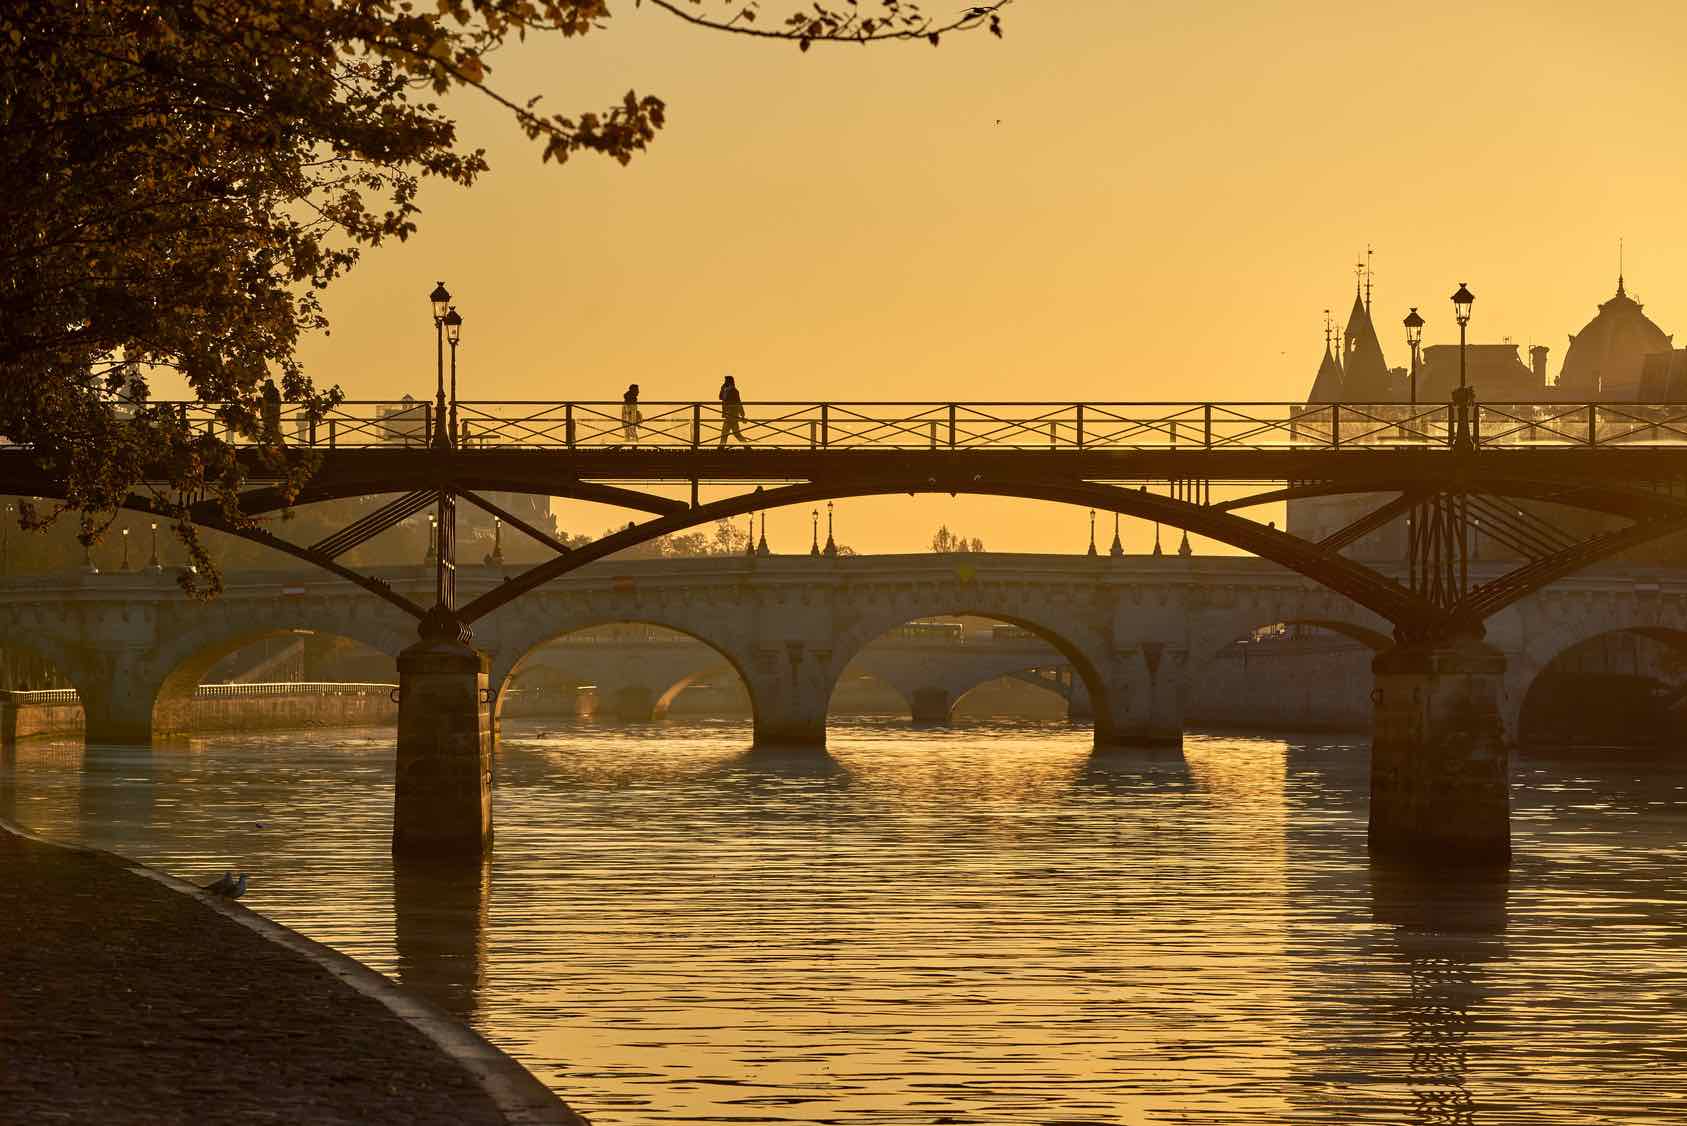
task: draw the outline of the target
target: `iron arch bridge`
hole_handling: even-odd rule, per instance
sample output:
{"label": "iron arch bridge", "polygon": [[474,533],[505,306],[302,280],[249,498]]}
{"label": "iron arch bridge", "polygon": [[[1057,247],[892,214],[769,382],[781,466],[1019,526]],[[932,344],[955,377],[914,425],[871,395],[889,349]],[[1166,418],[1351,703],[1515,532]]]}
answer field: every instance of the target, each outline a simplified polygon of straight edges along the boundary
{"label": "iron arch bridge", "polygon": [[[421,641],[401,654],[394,825],[395,852],[481,854],[491,839],[491,740],[488,656],[467,646],[475,622],[595,560],[663,535],[769,508],[856,496],[929,493],[992,495],[1058,502],[1160,522],[1275,562],[1348,598],[1392,627],[1395,644],[1373,659],[1370,838],[1373,853],[1500,863],[1509,857],[1509,772],[1500,711],[1506,655],[1481,643],[1485,620],[1550,582],[1641,543],[1687,528],[1687,404],[1481,403],[1461,387],[1450,404],[1133,403],[755,403],[733,419],[707,403],[448,403],[344,404],[324,416],[284,407],[264,420],[262,435],[230,433],[217,403],[171,404],[184,421],[243,447],[249,476],[235,522],[214,502],[161,504],[137,494],[128,506],[168,515],[184,508],[193,522],[260,542],[353,581],[417,623]],[[468,502],[553,549],[555,556],[459,603],[456,584],[455,512]],[[357,545],[431,506],[440,530],[431,602],[341,561]],[[517,492],[602,502],[644,515],[585,547],[571,547],[498,505],[487,492]],[[310,545],[288,542],[256,519],[293,504],[385,493],[397,499]],[[1315,540],[1244,515],[1274,502],[1347,495],[1380,497],[1371,510]],[[28,447],[0,448],[0,488],[23,495],[62,496],[64,486]],[[1344,549],[1399,520],[1406,520],[1408,566],[1403,579],[1344,554]],[[280,446],[311,463],[309,484],[296,499],[258,477]],[[1478,530],[1510,555],[1497,572],[1471,567]],[[1130,718],[1156,739],[1163,690]],[[1095,664],[1076,648],[1062,654],[1096,685]],[[1139,651],[1150,685],[1162,685],[1157,652]],[[815,664],[794,646],[786,653],[791,678]],[[701,484],[742,490],[704,504]],[[1098,740],[1120,726],[1098,714]],[[810,743],[819,734],[786,717]],[[667,494],[689,484],[690,502]]]}
{"label": "iron arch bridge", "polygon": [[[232,527],[211,501],[187,506],[194,522],[261,543],[349,579],[415,619],[423,636],[468,639],[476,620],[589,563],[658,537],[768,508],[871,495],[938,493],[1007,496],[1069,504],[1159,522],[1276,562],[1329,587],[1390,622],[1401,643],[1482,636],[1484,620],[1555,579],[1638,544],[1687,528],[1687,404],[1476,403],[1470,395],[1446,405],[1242,403],[748,403],[740,442],[730,446],[715,403],[648,403],[630,420],[619,402],[413,404],[348,403],[316,419],[286,407],[277,433],[290,450],[320,459],[297,504],[396,492],[397,500],[311,545],[291,543],[263,526]],[[556,555],[459,605],[455,589],[455,507],[471,503],[552,549]],[[428,508],[439,514],[438,572],[432,605],[340,561],[347,551]],[[571,547],[488,499],[489,492],[521,492],[612,504],[644,516],[586,546]],[[1381,495],[1375,509],[1314,541],[1242,514],[1270,502],[1356,494]],[[1408,520],[1409,568],[1404,580],[1342,554],[1345,547],[1399,519]],[[62,489],[25,448],[0,449],[0,476],[9,492],[48,497]],[[1511,552],[1514,566],[1474,583],[1470,574],[1476,529]],[[244,516],[263,517],[287,506],[279,487],[254,476],[240,503]],[[217,404],[174,404],[191,424],[219,434]],[[1551,518],[1553,507],[1605,517],[1580,533]],[[725,499],[698,501],[702,484],[742,488]],[[252,447],[258,438],[224,431],[219,436]],[[157,512],[152,500],[137,495],[130,507]],[[689,484],[690,503],[665,493]]]}

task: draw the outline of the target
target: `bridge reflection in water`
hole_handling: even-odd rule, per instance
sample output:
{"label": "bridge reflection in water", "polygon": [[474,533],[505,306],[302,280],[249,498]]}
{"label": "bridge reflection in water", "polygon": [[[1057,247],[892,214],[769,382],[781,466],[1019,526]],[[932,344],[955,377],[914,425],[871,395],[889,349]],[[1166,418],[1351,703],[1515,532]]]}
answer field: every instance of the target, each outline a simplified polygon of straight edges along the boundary
{"label": "bridge reflection in water", "polygon": [[236,866],[252,871],[251,905],[398,976],[508,1047],[596,1122],[679,1122],[758,1113],[791,1121],[904,1121],[907,1111],[1004,1123],[1161,1118],[1241,1122],[1668,1121],[1656,1079],[1687,1046],[1687,910],[1676,893],[1687,818],[1687,760],[1518,760],[1518,858],[1507,876],[1424,877],[1372,864],[1365,855],[1366,762],[1363,741],[1189,737],[1180,756],[1154,761],[1091,751],[1082,735],[1033,725],[968,725],[918,734],[884,724],[836,724],[828,750],[770,756],[713,725],[671,723],[660,741],[610,727],[550,736],[512,722],[500,754],[500,827],[491,863],[443,874],[394,866],[382,839],[390,814],[391,746],[380,732],[212,739],[122,759],[36,745],[17,747],[8,784],[26,825],[148,858],[189,877]]}

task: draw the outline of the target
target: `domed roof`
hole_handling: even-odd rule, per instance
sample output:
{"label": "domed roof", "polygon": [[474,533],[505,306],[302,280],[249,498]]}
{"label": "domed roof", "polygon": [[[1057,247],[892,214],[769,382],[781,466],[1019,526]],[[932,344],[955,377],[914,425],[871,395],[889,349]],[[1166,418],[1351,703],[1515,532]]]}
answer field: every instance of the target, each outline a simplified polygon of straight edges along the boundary
{"label": "domed roof", "polygon": [[1572,335],[1557,383],[1560,392],[1578,398],[1633,399],[1637,395],[1644,356],[1670,350],[1672,338],[1642,313],[1643,306],[1628,296],[1620,276],[1615,296],[1600,305],[1598,314],[1578,333]]}

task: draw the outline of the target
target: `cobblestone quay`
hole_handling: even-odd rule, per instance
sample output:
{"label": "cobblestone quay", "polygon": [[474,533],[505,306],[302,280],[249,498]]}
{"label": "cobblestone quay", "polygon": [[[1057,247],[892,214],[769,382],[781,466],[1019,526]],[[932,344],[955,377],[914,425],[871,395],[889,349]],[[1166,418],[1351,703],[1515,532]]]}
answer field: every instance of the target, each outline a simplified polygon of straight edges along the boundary
{"label": "cobblestone quay", "polygon": [[582,1123],[559,1102],[527,1089],[525,1107],[506,1114],[470,1069],[381,1002],[332,975],[326,968],[139,872],[114,855],[63,848],[17,836],[0,823],[0,1121],[23,1123],[194,1123],[431,1124]]}

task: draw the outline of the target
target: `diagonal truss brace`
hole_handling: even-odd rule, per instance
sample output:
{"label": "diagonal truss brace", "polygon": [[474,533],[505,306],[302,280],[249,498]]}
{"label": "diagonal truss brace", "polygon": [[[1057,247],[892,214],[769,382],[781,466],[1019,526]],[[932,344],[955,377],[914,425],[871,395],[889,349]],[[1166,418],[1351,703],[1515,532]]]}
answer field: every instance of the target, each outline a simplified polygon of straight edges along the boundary
{"label": "diagonal truss brace", "polygon": [[494,516],[562,555],[568,554],[574,549],[558,540],[548,533],[540,529],[479,494],[463,489],[457,489],[457,494],[489,514]]}
{"label": "diagonal truss brace", "polygon": [[419,490],[399,497],[341,530],[323,538],[305,550],[329,558],[337,558],[438,501],[438,490]]}

